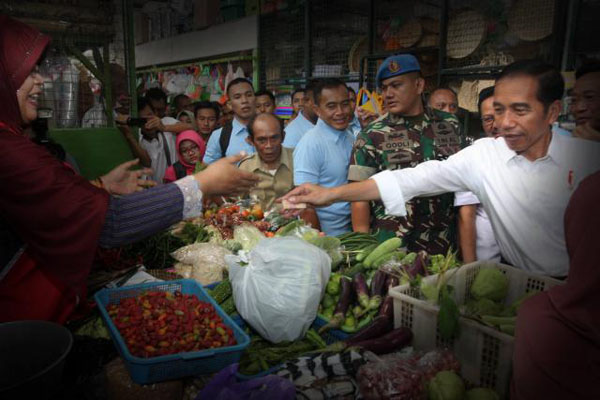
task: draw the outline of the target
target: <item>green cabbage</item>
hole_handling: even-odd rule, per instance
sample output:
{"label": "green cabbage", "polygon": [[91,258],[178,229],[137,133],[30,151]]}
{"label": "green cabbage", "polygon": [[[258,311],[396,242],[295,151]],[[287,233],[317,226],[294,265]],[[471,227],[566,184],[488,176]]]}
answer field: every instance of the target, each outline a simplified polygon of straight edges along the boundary
{"label": "green cabbage", "polygon": [[235,227],[234,230],[234,240],[240,243],[244,251],[251,251],[261,240],[266,238],[260,230],[254,226],[249,224],[243,224]]}
{"label": "green cabbage", "polygon": [[429,400],[463,400],[465,393],[465,387],[461,378],[453,371],[442,371],[437,373],[435,377],[430,380],[428,390]]}
{"label": "green cabbage", "polygon": [[471,315],[487,315],[496,316],[501,314],[503,310],[503,306],[500,304],[486,298],[483,298],[478,300],[470,300],[465,303],[465,310],[466,314]]}
{"label": "green cabbage", "polygon": [[499,269],[493,268],[482,268],[477,275],[471,287],[470,292],[475,299],[489,299],[489,300],[502,302],[506,295],[508,288],[508,279]]}

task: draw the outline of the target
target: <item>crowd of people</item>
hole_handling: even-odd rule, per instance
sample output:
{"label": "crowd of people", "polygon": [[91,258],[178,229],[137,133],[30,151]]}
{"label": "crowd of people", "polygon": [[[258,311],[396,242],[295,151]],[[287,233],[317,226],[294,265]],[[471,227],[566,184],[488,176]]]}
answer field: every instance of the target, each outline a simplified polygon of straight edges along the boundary
{"label": "crowd of people", "polygon": [[[533,398],[541,392],[594,393],[600,352],[598,270],[590,259],[598,213],[600,117],[600,66],[589,64],[578,70],[571,105],[578,126],[572,133],[556,128],[565,84],[558,69],[537,60],[518,61],[505,67],[492,88],[481,91],[478,103],[484,137],[470,145],[455,114],[460,110],[456,94],[450,88],[438,87],[425,99],[425,83],[417,58],[408,54],[389,56],[380,67],[375,80],[383,97],[385,114],[374,115],[359,108],[354,90],[334,77],[314,80],[292,94],[293,118],[286,126],[275,114],[275,98],[269,90],[256,92],[248,79],[236,78],[226,86],[227,103],[193,102],[183,94],[173,98],[170,111],[165,92],[151,88],[138,101],[138,118],[118,114],[116,121],[134,156],[145,169],[129,170],[136,161],[122,165],[91,183],[23,134],[37,118],[37,100],[44,81],[37,68],[50,38],[20,22],[0,15],[0,89],[1,191],[0,202],[2,246],[0,270],[0,321],[23,319],[68,320],[80,310],[96,246],[112,247],[135,242],[182,219],[200,215],[204,197],[241,194],[252,196],[268,209],[283,199],[295,205],[309,204],[300,217],[330,236],[353,230],[375,232],[381,240],[398,236],[409,250],[441,254],[459,248],[464,262],[486,259],[499,260],[530,272],[567,280],[566,284],[526,303],[518,322],[513,395],[517,398]],[[567,340],[577,353],[572,357],[545,357],[540,365],[540,354],[549,354]],[[538,341],[546,326],[561,332],[557,339]],[[564,373],[574,378],[567,383],[555,384]],[[149,182],[142,176],[149,173],[156,186]]]}

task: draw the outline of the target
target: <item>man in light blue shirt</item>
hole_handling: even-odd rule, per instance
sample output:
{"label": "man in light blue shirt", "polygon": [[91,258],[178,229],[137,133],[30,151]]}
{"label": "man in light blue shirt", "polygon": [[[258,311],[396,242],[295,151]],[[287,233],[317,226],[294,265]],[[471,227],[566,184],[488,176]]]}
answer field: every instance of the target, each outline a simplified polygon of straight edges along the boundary
{"label": "man in light blue shirt", "polygon": [[[354,138],[351,132],[347,129],[349,122],[348,118],[351,108],[345,83],[337,79],[324,79],[314,85],[315,110],[319,118],[314,128],[305,133],[294,150],[294,184],[312,183],[327,187],[333,187],[347,183],[348,169]],[[328,235],[338,235],[351,230],[350,203],[344,202],[316,209],[321,230]]]}
{"label": "man in light blue shirt", "polygon": [[253,88],[249,81],[244,78],[236,78],[228,84],[226,92],[228,97],[228,101],[234,113],[234,117],[232,122],[213,132],[207,144],[207,148],[204,157],[203,162],[209,164],[216,161],[221,158],[239,153],[244,150],[247,154],[253,154],[256,149],[246,141],[248,134],[246,126],[250,120],[256,113],[255,96]]}
{"label": "man in light blue shirt", "polygon": [[308,131],[315,127],[318,117],[314,109],[314,88],[312,83],[309,83],[306,87],[304,93],[304,105],[302,110],[300,111],[295,119],[289,123],[285,129],[285,136],[283,146],[289,148],[295,148],[300,140],[304,135]]}

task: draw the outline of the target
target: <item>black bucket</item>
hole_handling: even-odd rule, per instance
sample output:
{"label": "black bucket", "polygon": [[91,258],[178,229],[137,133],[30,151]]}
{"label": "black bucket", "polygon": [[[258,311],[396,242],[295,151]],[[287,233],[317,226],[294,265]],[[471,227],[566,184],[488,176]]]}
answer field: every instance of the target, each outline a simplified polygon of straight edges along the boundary
{"label": "black bucket", "polygon": [[0,399],[24,398],[47,399],[52,398],[60,384],[65,360],[73,344],[73,339],[70,331],[61,325],[45,321],[17,321],[0,324]]}

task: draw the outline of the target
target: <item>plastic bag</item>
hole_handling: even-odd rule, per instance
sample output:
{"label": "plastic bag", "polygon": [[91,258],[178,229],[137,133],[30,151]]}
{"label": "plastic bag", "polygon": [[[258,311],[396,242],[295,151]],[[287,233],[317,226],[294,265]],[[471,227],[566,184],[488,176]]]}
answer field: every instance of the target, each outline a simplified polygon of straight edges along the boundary
{"label": "plastic bag", "polygon": [[356,375],[356,379],[359,385],[360,391],[366,400],[372,400],[392,397],[399,400],[427,399],[426,383],[439,372],[450,370],[459,373],[460,366],[453,353],[447,350],[434,350],[426,353],[415,352],[411,354],[403,353],[394,353],[382,356],[376,361],[367,363],[361,367]]}
{"label": "plastic bag", "polygon": [[182,247],[171,254],[176,260],[185,265],[192,265],[192,270],[189,277],[196,280],[202,285],[206,285],[223,280],[223,271],[226,267],[225,259],[225,255],[232,254],[228,250],[218,245],[210,243],[196,243]]}
{"label": "plastic bag", "polygon": [[236,256],[226,257],[236,307],[240,315],[264,338],[274,343],[285,341],[293,341],[303,336],[315,319],[318,307],[331,273],[331,260],[324,251],[300,239],[292,237],[280,237],[263,240],[248,254],[248,266],[240,266],[241,258]]}
{"label": "plastic bag", "polygon": [[219,372],[213,378],[197,395],[196,400],[206,399],[217,400],[251,400],[270,399],[293,400],[296,398],[296,391],[293,383],[286,379],[274,375],[270,375],[238,383],[236,377],[236,373],[238,369],[238,364],[232,364]]}

